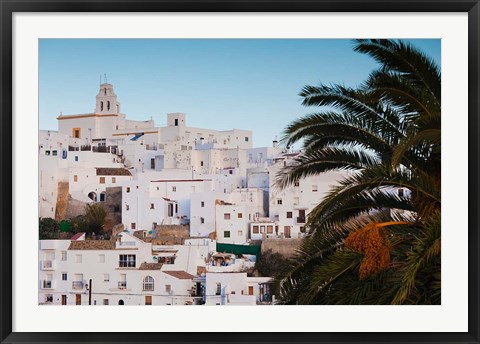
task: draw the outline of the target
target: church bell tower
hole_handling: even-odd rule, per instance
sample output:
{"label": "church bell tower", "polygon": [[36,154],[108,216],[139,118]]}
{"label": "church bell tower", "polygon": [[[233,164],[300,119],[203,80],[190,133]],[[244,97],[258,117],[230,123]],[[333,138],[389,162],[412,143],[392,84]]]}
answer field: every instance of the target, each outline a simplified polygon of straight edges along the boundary
{"label": "church bell tower", "polygon": [[113,85],[108,83],[104,83],[100,85],[99,92],[96,97],[96,101],[95,114],[120,114],[120,104],[117,100],[117,97],[113,89]]}

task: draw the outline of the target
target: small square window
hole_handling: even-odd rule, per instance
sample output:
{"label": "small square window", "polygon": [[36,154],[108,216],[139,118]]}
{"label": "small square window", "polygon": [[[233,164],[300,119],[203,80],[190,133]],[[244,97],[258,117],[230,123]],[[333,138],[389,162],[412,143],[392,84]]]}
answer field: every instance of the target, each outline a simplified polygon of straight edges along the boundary
{"label": "small square window", "polygon": [[300,184],[299,181],[295,181],[294,184],[295,187],[299,187]]}
{"label": "small square window", "polygon": [[112,177],[111,181],[112,183],[116,183],[116,177]]}
{"label": "small square window", "polygon": [[230,231],[224,231],[224,238],[230,238]]}
{"label": "small square window", "polygon": [[224,219],[226,220],[230,220],[231,216],[230,217],[230,213],[224,213]]}
{"label": "small square window", "polygon": [[150,209],[155,209],[155,207],[154,203],[151,203],[150,205]]}
{"label": "small square window", "polygon": [[98,262],[101,263],[105,263],[105,256],[104,254],[100,254],[98,257]]}
{"label": "small square window", "polygon": [[245,142],[248,142],[249,141],[249,137],[245,137]]}
{"label": "small square window", "polygon": [[204,162],[202,160],[200,164],[202,166],[204,166]]}
{"label": "small square window", "polygon": [[237,234],[239,235],[237,236],[241,236],[239,237],[243,236],[243,231],[239,230]]}
{"label": "small square window", "polygon": [[103,305],[109,305],[109,299],[103,299]]}
{"label": "small square window", "polygon": [[78,175],[74,175],[74,182],[78,182]]}
{"label": "small square window", "polygon": [[243,214],[242,213],[238,213],[237,216],[239,219],[243,218]]}
{"label": "small square window", "polygon": [[282,199],[277,199],[277,203],[278,205],[282,205]]}
{"label": "small square window", "polygon": [[292,218],[293,216],[292,212],[286,212],[286,218]]}
{"label": "small square window", "polygon": [[205,223],[205,220],[202,216],[200,219],[200,223],[203,224]]}
{"label": "small square window", "polygon": [[67,259],[67,251],[62,251],[61,254],[61,259],[62,261],[66,261]]}
{"label": "small square window", "polygon": [[172,188],[172,192],[176,192],[177,190],[176,186],[173,186]]}
{"label": "small square window", "polygon": [[74,157],[75,162],[78,162],[79,161],[79,157],[77,156]]}
{"label": "small square window", "polygon": [[166,284],[165,287],[165,292],[170,293],[171,291],[171,285],[170,284]]}
{"label": "small square window", "polygon": [[57,156],[57,150],[53,150],[52,153],[53,156]]}
{"label": "small square window", "polygon": [[203,201],[201,201],[201,207],[204,207],[205,206],[205,202]]}
{"label": "small square window", "polygon": [[130,193],[130,187],[126,187],[126,193]]}
{"label": "small square window", "polygon": [[99,180],[100,184],[105,184],[105,177],[100,177]]}
{"label": "small square window", "polygon": [[136,223],[131,223],[131,229],[136,229]]}
{"label": "small square window", "polygon": [[62,273],[62,280],[65,281],[67,280],[67,273]]}
{"label": "small square window", "polygon": [[107,273],[105,274],[104,275],[104,282],[109,282],[109,274]]}
{"label": "small square window", "polygon": [[316,185],[312,185],[312,192],[318,192],[318,186]]}

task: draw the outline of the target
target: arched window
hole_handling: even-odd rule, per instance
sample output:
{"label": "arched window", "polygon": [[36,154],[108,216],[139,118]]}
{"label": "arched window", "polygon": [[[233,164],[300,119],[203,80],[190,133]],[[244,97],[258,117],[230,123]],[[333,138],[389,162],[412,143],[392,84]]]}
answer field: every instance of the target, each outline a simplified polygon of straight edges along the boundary
{"label": "arched window", "polygon": [[143,281],[143,291],[153,291],[154,289],[154,279],[150,276],[146,276]]}
{"label": "arched window", "polygon": [[107,111],[111,110],[110,109],[110,101],[107,101]]}
{"label": "arched window", "polygon": [[103,111],[103,101],[101,101],[100,104],[100,110]]}
{"label": "arched window", "polygon": [[95,192],[90,192],[88,195],[88,197],[92,200],[96,202],[97,200],[97,196]]}
{"label": "arched window", "polygon": [[119,300],[118,305],[124,305],[124,301],[123,300]]}
{"label": "arched window", "polygon": [[107,89],[105,87],[104,89],[104,95],[108,94],[107,93]]}

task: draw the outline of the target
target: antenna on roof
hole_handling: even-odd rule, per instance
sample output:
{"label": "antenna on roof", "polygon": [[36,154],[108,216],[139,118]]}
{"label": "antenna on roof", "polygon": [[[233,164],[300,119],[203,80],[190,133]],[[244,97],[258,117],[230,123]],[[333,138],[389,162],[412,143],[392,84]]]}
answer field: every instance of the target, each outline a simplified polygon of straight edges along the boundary
{"label": "antenna on roof", "polygon": [[105,73],[104,75],[104,80],[106,84],[107,82],[107,77]]}

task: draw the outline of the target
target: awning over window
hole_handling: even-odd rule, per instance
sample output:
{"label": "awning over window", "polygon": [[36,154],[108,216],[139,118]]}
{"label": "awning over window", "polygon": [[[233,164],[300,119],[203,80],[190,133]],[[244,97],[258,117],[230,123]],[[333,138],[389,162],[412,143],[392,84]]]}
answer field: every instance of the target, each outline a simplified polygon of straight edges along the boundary
{"label": "awning over window", "polygon": [[143,131],[142,133],[136,133],[135,135],[131,140],[131,141],[135,141],[139,138],[144,135]]}
{"label": "awning over window", "polygon": [[217,243],[216,246],[216,251],[219,252],[232,253],[238,255],[240,254],[259,255],[261,250],[261,246],[259,245],[240,245],[221,243]]}

